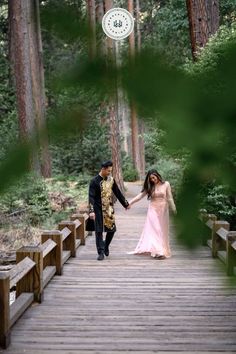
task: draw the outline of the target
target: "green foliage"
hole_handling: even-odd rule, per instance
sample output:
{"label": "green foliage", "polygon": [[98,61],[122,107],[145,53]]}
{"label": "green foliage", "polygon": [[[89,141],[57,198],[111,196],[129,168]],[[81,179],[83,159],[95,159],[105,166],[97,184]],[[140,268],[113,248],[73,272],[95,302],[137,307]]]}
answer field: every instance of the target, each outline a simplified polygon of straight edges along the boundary
{"label": "green foliage", "polygon": [[59,173],[66,174],[77,174],[84,172],[94,176],[100,169],[100,165],[102,161],[109,159],[110,155],[110,147],[109,147],[107,127],[94,120],[93,120],[82,133],[68,139],[67,140],[52,146],[53,156],[53,170],[55,174]]}
{"label": "green foliage", "polygon": [[198,60],[194,63],[190,61],[188,63],[185,67],[190,74],[195,75],[203,74],[204,75],[210,75],[214,74],[214,71],[218,66],[221,61],[224,60],[227,54],[227,49],[230,43],[236,43],[236,22],[233,22],[230,27],[223,25],[220,27],[216,34],[211,37],[205,47],[199,52],[198,56]]}
{"label": "green foliage", "polygon": [[[181,189],[178,217],[180,221],[179,238],[192,247],[201,241],[198,232],[199,228],[196,223],[199,206],[198,191],[202,182],[206,179],[212,178],[216,175],[222,184],[226,183],[230,185],[232,190],[236,190],[235,175],[235,165],[227,158],[235,153],[235,94],[236,90],[235,81],[235,74],[236,46],[235,41],[230,41],[226,39],[226,43],[223,48],[223,55],[216,58],[214,68],[206,74],[186,75],[184,71],[176,70],[168,65],[158,53],[145,51],[136,58],[135,66],[130,67],[125,73],[124,78],[126,88],[142,115],[148,117],[155,116],[160,110],[162,114],[157,118],[161,128],[166,131],[166,139],[169,149],[177,150],[183,148],[190,152],[191,158],[189,162],[188,179]],[[190,228],[192,233],[191,239],[189,233]]]}
{"label": "green foliage", "polygon": [[27,176],[15,185],[8,189],[7,193],[2,196],[0,204],[0,214],[5,217],[12,215],[23,215],[23,217],[28,224],[36,225],[44,220],[51,214],[51,212],[46,186],[44,180],[33,175]]}
{"label": "green foliage", "polygon": [[46,219],[43,223],[43,227],[49,229],[54,228],[57,223],[63,219],[69,218],[71,215],[79,206],[81,204],[87,203],[88,197],[88,187],[91,176],[83,174],[73,176],[75,175],[57,175],[55,178],[47,179],[46,183],[48,195],[50,200],[50,205],[52,212],[50,217]]}
{"label": "green foliage", "polygon": [[[191,63],[187,64],[187,71],[195,78],[203,78],[203,82],[210,81],[210,85],[205,85],[204,90],[210,95],[214,94],[214,91],[218,96],[222,91],[221,100],[220,117],[214,116],[215,120],[221,118],[218,129],[215,126],[215,135],[218,131],[218,136],[212,137],[216,142],[216,145],[222,146],[222,142],[226,139],[227,142],[231,134],[227,132],[227,130],[233,128],[230,123],[231,119],[231,112],[230,114],[223,125],[226,128],[226,134],[227,138],[224,138],[222,132],[222,120],[226,113],[224,96],[226,93],[230,80],[226,73],[227,72],[226,67],[231,63],[227,63],[230,52],[232,53],[232,49],[236,42],[236,23],[231,23],[230,27],[225,25],[220,27],[219,31],[215,35],[211,37],[205,48],[199,53],[198,60],[195,64]],[[236,224],[235,213],[236,213],[234,197],[236,191],[233,192],[233,186],[231,183],[231,191],[230,188],[220,184],[216,185],[215,182],[215,177],[219,177],[214,168],[211,173],[207,172],[206,175],[206,180],[212,180],[212,182],[204,183],[200,195],[201,206],[210,212],[214,213],[223,220],[227,220],[231,224],[231,228],[236,228]],[[224,159],[226,168],[228,169],[228,161],[230,161],[232,167],[236,166],[235,161],[236,152],[235,151],[235,145],[232,140],[232,147],[229,146],[227,152],[222,158],[220,166],[222,166],[222,162]],[[219,77],[219,67],[221,67],[222,76],[221,74]],[[226,75],[222,75],[224,69]],[[230,1],[225,5],[229,6]],[[228,178],[224,181],[228,183]],[[229,94],[232,94],[231,88]]]}
{"label": "green foliage", "polygon": [[220,12],[221,24],[225,24],[229,26],[231,26],[232,22],[234,22],[236,17],[236,4],[235,0],[222,0],[220,1],[219,2],[220,8]]}
{"label": "green foliage", "polygon": [[78,202],[84,200],[84,195],[83,193],[85,189],[87,194],[87,192],[89,182],[92,177],[92,176],[87,174],[71,175],[64,175],[60,174],[62,175],[57,175],[56,177],[49,179],[48,178],[47,188],[48,192],[61,192],[65,194],[65,195],[69,197],[78,198],[77,200]]}
{"label": "green foliage", "polygon": [[168,143],[166,140],[166,132],[160,129],[155,128],[154,124],[149,123],[147,132],[144,137],[145,143],[146,170],[155,169],[162,175],[164,179],[169,181],[172,187],[175,196],[178,192],[182,181],[183,173],[186,164],[188,160],[188,154],[182,149],[168,152],[167,149]]}
{"label": "green foliage", "polygon": [[7,19],[8,13],[7,2],[3,0],[0,6],[0,125],[1,135],[0,158],[1,162],[6,156],[8,150],[15,142],[18,135],[18,130],[16,113],[15,104],[15,98],[13,88],[11,84],[10,75],[10,68],[8,60],[8,24]]}
{"label": "green foliage", "polygon": [[229,222],[231,226],[231,230],[236,230],[236,201],[235,197],[229,187],[230,186],[217,185],[213,183],[209,183],[202,188],[201,198],[202,202],[202,208],[206,209],[208,213],[213,213],[217,215],[217,219],[221,220],[225,220]]}
{"label": "green foliage", "polygon": [[127,155],[125,155],[122,159],[122,169],[124,181],[131,182],[135,181],[139,179],[138,171],[133,167],[133,164],[131,158]]}
{"label": "green foliage", "polygon": [[28,175],[15,185],[9,188],[7,192],[2,195],[0,206],[0,222],[5,225],[12,222],[38,226],[41,225],[54,227],[57,222],[62,220],[62,218],[70,214],[83,202],[87,202],[88,186],[91,177],[87,175],[71,176],[59,175],[55,178],[45,180],[34,175]]}
{"label": "green foliage", "polygon": [[17,140],[18,136],[18,125],[16,111],[13,109],[12,111],[6,114],[3,114],[2,119],[0,125],[1,131],[1,135],[0,156],[0,161],[3,161],[9,151],[10,148],[14,146]]}
{"label": "green foliage", "polygon": [[93,122],[87,127],[85,135],[84,133],[82,142],[83,158],[83,171],[94,175],[99,171],[101,166],[101,162],[110,158],[111,154],[110,150],[109,137],[107,127],[102,125],[97,122]]}
{"label": "green foliage", "polygon": [[186,6],[186,2],[183,0],[168,0],[164,1],[157,1],[154,3],[150,1],[141,2],[141,27],[144,40],[143,45],[150,48],[150,46],[158,50],[168,58],[169,63],[176,65],[183,64],[187,58],[191,58],[191,51],[188,20]]}
{"label": "green foliage", "polygon": [[147,131],[148,132],[144,134],[145,150],[145,155],[146,163],[148,167],[156,163],[159,159],[163,155],[166,143],[165,140],[165,133],[163,130],[153,127],[152,128],[149,124]]}
{"label": "green foliage", "polygon": [[173,191],[173,193],[176,197],[179,191],[182,182],[183,174],[183,167],[181,163],[181,161],[179,161],[170,157],[163,157],[157,160],[156,160],[155,164],[149,167],[151,169],[155,169],[160,173],[164,180],[165,180],[169,181]]}

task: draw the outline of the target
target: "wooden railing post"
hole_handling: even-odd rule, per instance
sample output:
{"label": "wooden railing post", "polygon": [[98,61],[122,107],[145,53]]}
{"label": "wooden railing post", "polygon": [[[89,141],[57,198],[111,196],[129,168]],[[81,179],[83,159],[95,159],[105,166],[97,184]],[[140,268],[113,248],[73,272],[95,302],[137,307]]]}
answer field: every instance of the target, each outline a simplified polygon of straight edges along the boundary
{"label": "wooden railing post", "polygon": [[72,257],[76,257],[76,226],[74,222],[72,221],[63,221],[58,224],[59,231],[66,227],[71,231],[71,236],[70,234],[66,240],[65,239],[66,250],[70,250],[71,251],[71,255]]}
{"label": "wooden railing post", "polygon": [[62,237],[62,233],[58,230],[55,230],[51,231],[46,231],[42,233],[41,238],[41,242],[43,243],[49,239],[52,239],[57,245],[53,251],[51,253],[51,265],[55,265],[56,267],[56,274],[58,275],[62,275],[62,256],[63,248]]}
{"label": "wooden railing post", "polygon": [[10,279],[9,274],[6,273],[8,272],[1,272],[0,275],[0,317],[1,315],[0,324],[0,345],[4,350],[10,343],[10,306],[9,302],[10,290]]}
{"label": "wooden railing post", "polygon": [[217,257],[217,251],[224,249],[224,246],[222,245],[222,241],[219,236],[218,236],[216,232],[221,228],[227,229],[228,231],[230,226],[228,222],[224,221],[215,221],[212,228],[212,257]]}
{"label": "wooden railing post", "polygon": [[[81,206],[79,209],[79,213],[81,214],[84,214],[89,215],[89,207],[84,205],[85,206]],[[94,231],[88,231],[87,234],[87,236],[92,236],[93,232]]]}
{"label": "wooden railing post", "polygon": [[234,267],[236,267],[236,251],[232,246],[233,243],[236,242],[236,231],[229,231],[226,237],[226,251],[227,249],[226,256],[226,263],[227,275],[231,276],[234,275]]}
{"label": "wooden railing post", "polygon": [[20,249],[16,251],[16,262],[18,263],[26,257],[28,257],[35,262],[35,267],[22,279],[17,283],[16,288],[16,294],[17,298],[22,292],[34,292],[34,300],[38,302],[42,302],[43,298],[43,254],[41,248],[37,246],[25,246],[20,248]]}
{"label": "wooden railing post", "polygon": [[[217,219],[217,216],[214,214],[203,214],[203,216],[202,220],[207,228],[203,229],[202,242],[203,245],[209,245],[212,249],[212,232],[213,226]],[[209,234],[209,230],[210,228],[211,232]]]}
{"label": "wooden railing post", "polygon": [[73,221],[74,220],[78,219],[81,223],[80,227],[77,230],[77,237],[80,238],[81,242],[81,245],[85,245],[86,231],[85,223],[86,221],[86,214],[73,214],[70,219]]}

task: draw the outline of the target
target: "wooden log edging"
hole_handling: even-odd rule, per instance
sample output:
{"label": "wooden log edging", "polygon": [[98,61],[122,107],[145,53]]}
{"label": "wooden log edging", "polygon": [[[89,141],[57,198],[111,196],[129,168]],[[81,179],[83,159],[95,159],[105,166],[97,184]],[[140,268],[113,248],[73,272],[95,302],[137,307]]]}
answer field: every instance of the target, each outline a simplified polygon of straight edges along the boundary
{"label": "wooden log edging", "polygon": [[[88,213],[76,214],[71,216],[71,220],[59,222],[58,230],[46,231],[41,234],[41,243],[37,246],[26,246],[22,247],[16,251],[16,264],[11,270],[0,272],[0,312],[1,316],[0,323],[0,347],[6,349],[10,343],[10,330],[13,325],[29,306],[35,301],[39,303],[43,302],[43,290],[55,274],[62,275],[64,263],[71,257],[76,257],[76,249],[81,245],[85,245],[87,235],[86,228],[86,224],[88,217]],[[11,306],[9,300],[11,288],[16,285],[16,300]]]}
{"label": "wooden log edging", "polygon": [[208,235],[207,245],[211,248],[212,256],[214,258],[218,257],[226,266],[226,272],[228,276],[236,275],[236,231],[229,231],[230,226],[228,222],[223,220],[217,220],[216,215],[207,213],[206,210],[200,210],[200,218],[205,225],[210,231]]}

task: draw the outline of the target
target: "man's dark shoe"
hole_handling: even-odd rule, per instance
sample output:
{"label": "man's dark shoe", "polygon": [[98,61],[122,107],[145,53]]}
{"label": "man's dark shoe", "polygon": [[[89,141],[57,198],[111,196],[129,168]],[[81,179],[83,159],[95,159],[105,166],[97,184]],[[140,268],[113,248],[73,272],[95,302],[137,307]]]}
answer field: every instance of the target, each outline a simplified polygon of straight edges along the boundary
{"label": "man's dark shoe", "polygon": [[107,247],[107,250],[106,248],[104,252],[107,257],[109,256],[109,249]]}
{"label": "man's dark shoe", "polygon": [[97,258],[97,260],[102,261],[100,260],[104,260],[104,254],[99,254]]}

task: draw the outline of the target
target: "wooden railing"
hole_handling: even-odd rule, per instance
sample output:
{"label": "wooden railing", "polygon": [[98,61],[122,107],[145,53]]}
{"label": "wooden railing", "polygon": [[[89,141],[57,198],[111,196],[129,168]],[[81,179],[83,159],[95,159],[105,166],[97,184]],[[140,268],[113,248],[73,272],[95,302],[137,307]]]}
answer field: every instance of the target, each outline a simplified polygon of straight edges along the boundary
{"label": "wooden railing", "polygon": [[[58,226],[58,230],[46,231],[41,235],[41,244],[37,246],[25,246],[16,251],[16,265],[9,271],[0,272],[0,346],[6,349],[10,342],[10,330],[13,325],[26,309],[31,305],[33,301],[43,302],[43,290],[55,274],[62,276],[63,266],[69,257],[75,257],[77,248],[81,245],[85,245],[85,239],[87,235],[85,226],[88,216],[85,212],[84,214],[75,214],[71,216],[71,220],[60,222]],[[16,299],[10,306],[10,290],[16,286]]]}
{"label": "wooden railing", "polygon": [[200,217],[206,226],[209,232],[207,232],[207,237],[205,241],[207,245],[211,248],[212,256],[214,258],[218,257],[221,261],[225,262],[227,275],[231,276],[236,275],[236,231],[229,231],[230,227],[229,223],[227,221],[217,220],[216,215],[212,214],[208,214],[205,210],[201,210]]}

